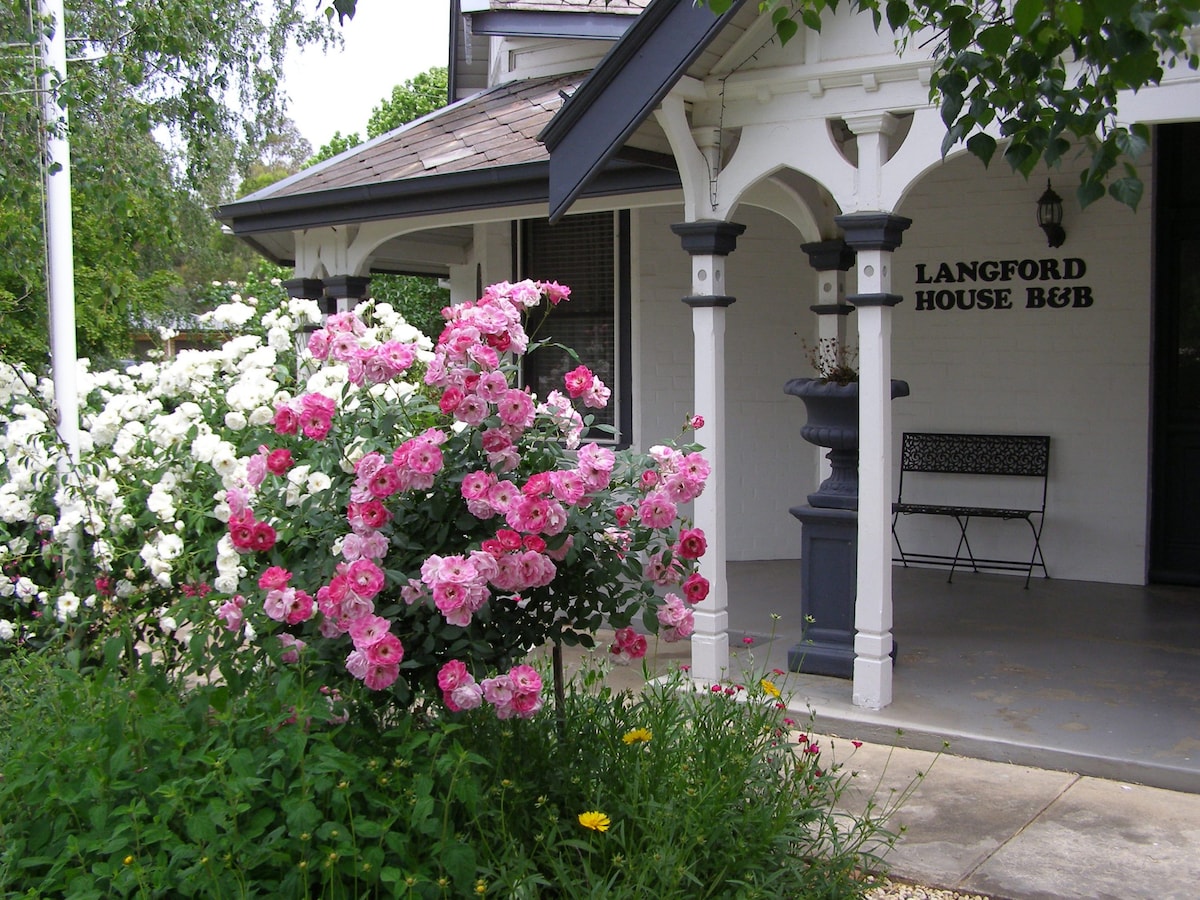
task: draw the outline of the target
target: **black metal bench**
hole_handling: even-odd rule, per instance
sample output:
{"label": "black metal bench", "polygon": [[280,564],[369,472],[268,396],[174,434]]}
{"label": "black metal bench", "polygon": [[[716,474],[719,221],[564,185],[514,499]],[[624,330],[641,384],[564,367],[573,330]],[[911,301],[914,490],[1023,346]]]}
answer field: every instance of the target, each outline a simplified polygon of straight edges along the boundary
{"label": "black metal bench", "polygon": [[[957,566],[969,563],[973,570],[1025,571],[1027,589],[1034,569],[1038,568],[1049,578],[1039,544],[1045,512],[1050,440],[1049,436],[946,433],[905,433],[903,437],[897,502],[893,504],[893,535],[899,555],[895,560],[908,566],[909,562],[950,566],[950,581]],[[1040,507],[1032,501],[1025,507],[1007,508],[997,505],[960,505],[905,501],[905,475],[915,473],[938,475],[962,475],[1040,478]],[[1032,532],[1033,550],[1029,560],[976,558],[966,533],[972,518],[984,518],[1026,521]],[[896,532],[896,525],[901,515],[929,515],[951,517],[957,522],[961,534],[953,556],[905,551]]]}

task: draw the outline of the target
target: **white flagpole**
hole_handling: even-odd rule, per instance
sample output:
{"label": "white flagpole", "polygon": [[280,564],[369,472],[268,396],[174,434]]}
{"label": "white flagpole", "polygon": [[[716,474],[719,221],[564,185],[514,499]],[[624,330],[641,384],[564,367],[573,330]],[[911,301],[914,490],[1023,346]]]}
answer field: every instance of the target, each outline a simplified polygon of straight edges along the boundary
{"label": "white flagpole", "polygon": [[67,447],[72,464],[79,459],[79,412],[72,233],[71,183],[67,108],[58,102],[58,86],[66,77],[66,39],[63,0],[38,0],[41,14],[53,20],[53,34],[43,38],[43,60],[47,71],[43,76],[43,115],[46,132],[47,165],[45,179],[46,200],[47,286],[50,327],[51,364],[56,407],[58,414],[57,431]]}

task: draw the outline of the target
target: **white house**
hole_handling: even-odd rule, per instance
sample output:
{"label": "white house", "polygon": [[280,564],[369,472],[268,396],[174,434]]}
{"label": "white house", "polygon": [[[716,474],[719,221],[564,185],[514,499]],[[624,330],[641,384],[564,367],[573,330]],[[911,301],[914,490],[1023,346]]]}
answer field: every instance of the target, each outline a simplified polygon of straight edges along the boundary
{"label": "white house", "polygon": [[[368,295],[372,272],[432,273],[449,279],[454,301],[474,298],[488,282],[527,277],[557,279],[575,290],[556,331],[615,388],[613,417],[620,441],[644,448],[675,433],[688,414],[700,412],[715,477],[694,511],[710,538],[705,570],[715,589],[698,610],[692,657],[698,677],[717,677],[727,663],[725,560],[796,559],[801,529],[790,513],[820,482],[819,450],[800,439],[804,407],[781,387],[809,370],[804,347],[841,330],[859,347],[861,422],[854,701],[875,708],[891,702],[892,513],[900,436],[909,431],[1051,435],[1047,512],[1041,543],[1048,575],[1084,581],[1200,583],[1200,279],[1199,75],[1183,66],[1121,105],[1123,119],[1155,125],[1152,157],[1141,161],[1148,199],[1136,213],[1108,198],[1084,209],[1064,201],[1062,245],[1050,248],[1036,220],[1037,203],[1049,182],[1068,199],[1087,161],[1069,156],[1061,168],[1026,179],[957,151],[941,157],[944,126],[929,100],[930,59],[915,45],[899,56],[890,35],[845,8],[781,48],[755,3],[736,2],[722,18],[688,0],[594,4],[581,0],[456,0],[452,5],[451,106],[217,210],[217,217],[270,258],[295,267],[294,292],[348,301]],[[971,524],[971,539],[979,556],[1027,556],[1030,532],[999,520]],[[922,517],[899,523],[907,548],[952,553],[960,531],[952,519]],[[535,388],[557,377],[553,360],[525,374]],[[888,400],[891,377],[907,380],[911,396]]]}

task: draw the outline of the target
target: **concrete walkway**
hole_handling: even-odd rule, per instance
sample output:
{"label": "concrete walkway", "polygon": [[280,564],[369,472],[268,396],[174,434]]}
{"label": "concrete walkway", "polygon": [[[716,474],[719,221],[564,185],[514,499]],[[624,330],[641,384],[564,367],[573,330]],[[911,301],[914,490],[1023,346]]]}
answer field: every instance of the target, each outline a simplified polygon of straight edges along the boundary
{"label": "concrete walkway", "polygon": [[1200,897],[1200,795],[995,762],[875,744],[853,747],[850,738],[813,737],[840,767],[848,785],[842,801],[847,809],[858,813],[872,796],[879,807],[887,804],[919,777],[919,783],[889,819],[889,829],[901,836],[884,861],[892,877],[931,886],[979,893],[1007,900],[1040,900],[1044,898],[1190,900]]}
{"label": "concrete walkway", "polygon": [[[857,815],[872,798],[876,809],[893,807],[902,792],[914,786],[890,816],[886,827],[901,836],[883,862],[891,877],[928,886],[982,894],[1001,900],[1140,900],[1195,900],[1200,897],[1200,793],[1175,791],[1061,771],[955,755],[953,747],[941,753],[898,746],[908,735],[897,735],[895,747],[867,722],[849,722],[821,715],[803,694],[792,693],[792,717],[821,748],[823,764],[837,766],[847,782],[841,806]],[[655,647],[652,669],[660,674],[690,662],[690,647],[683,643]],[[644,682],[638,666],[612,668],[605,682],[615,690],[639,690]],[[567,668],[571,671],[581,650],[567,650]],[[603,657],[610,634],[600,633],[598,655]]]}

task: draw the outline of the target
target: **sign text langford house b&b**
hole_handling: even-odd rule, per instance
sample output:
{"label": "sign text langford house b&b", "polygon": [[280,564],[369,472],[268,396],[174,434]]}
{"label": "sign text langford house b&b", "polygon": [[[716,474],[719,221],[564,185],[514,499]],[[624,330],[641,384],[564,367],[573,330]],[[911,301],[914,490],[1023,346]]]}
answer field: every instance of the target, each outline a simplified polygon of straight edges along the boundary
{"label": "sign text langford house b&b", "polygon": [[1091,286],[1079,283],[1086,273],[1086,263],[1082,258],[982,260],[915,264],[915,284],[931,286],[915,290],[917,311],[982,310],[1005,310],[1020,306],[1030,309],[1088,308],[1093,305],[1094,299]]}

